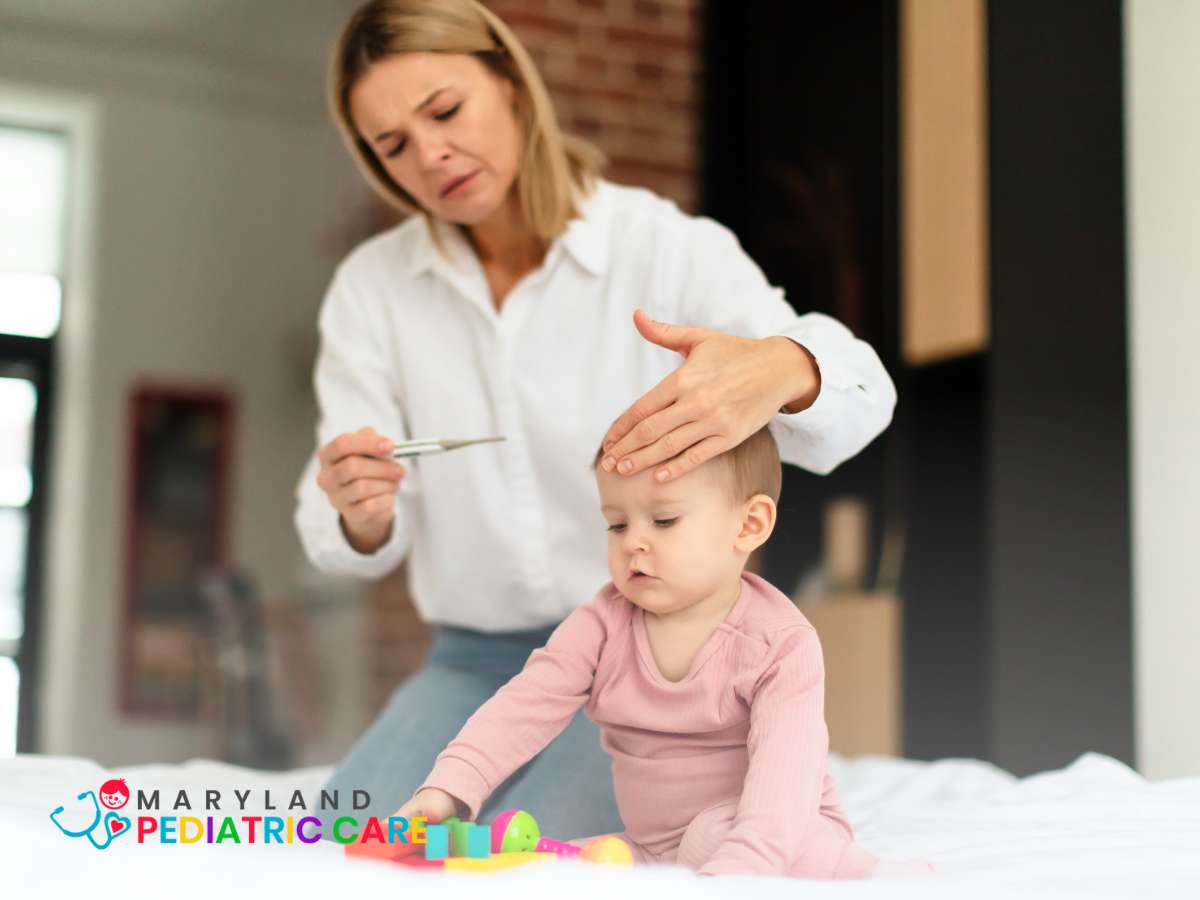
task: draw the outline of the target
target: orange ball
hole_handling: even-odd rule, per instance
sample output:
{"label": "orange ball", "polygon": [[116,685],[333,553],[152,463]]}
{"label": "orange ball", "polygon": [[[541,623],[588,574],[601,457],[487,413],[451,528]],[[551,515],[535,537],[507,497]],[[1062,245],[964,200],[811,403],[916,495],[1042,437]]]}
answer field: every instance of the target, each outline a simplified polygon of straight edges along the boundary
{"label": "orange ball", "polygon": [[595,863],[618,865],[633,865],[633,857],[631,849],[626,842],[614,836],[606,836],[595,839],[586,846],[579,855],[579,858]]}

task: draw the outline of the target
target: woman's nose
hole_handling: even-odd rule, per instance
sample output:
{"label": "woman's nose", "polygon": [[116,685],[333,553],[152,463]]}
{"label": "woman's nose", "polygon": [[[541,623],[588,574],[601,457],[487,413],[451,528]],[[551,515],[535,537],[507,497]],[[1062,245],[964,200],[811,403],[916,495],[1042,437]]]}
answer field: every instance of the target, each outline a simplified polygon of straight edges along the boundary
{"label": "woman's nose", "polygon": [[443,161],[449,157],[449,151],[447,143],[434,134],[422,135],[417,145],[417,150],[421,167],[427,171],[435,170]]}

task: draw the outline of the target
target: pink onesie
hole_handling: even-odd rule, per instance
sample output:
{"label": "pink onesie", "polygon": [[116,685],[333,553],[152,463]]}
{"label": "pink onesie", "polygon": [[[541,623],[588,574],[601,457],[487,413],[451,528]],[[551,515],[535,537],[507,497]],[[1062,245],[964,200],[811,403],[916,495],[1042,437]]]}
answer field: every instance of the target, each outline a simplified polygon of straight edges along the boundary
{"label": "pink onesie", "polygon": [[438,787],[465,802],[473,819],[491,792],[560,733],[582,705],[601,730],[603,747],[612,756],[615,794],[628,839],[640,860],[677,863],[707,874],[762,873],[824,878],[852,878],[870,875],[877,859],[855,842],[828,770],[828,736],[823,714],[824,670],[818,634],[787,596],[756,575],[743,573],[739,597],[727,617],[698,652],[686,677],[675,683],[661,676],[650,650],[642,612],[610,583],[560,624],[543,647],[532,652],[525,666],[472,716],[438,758],[423,787]]}

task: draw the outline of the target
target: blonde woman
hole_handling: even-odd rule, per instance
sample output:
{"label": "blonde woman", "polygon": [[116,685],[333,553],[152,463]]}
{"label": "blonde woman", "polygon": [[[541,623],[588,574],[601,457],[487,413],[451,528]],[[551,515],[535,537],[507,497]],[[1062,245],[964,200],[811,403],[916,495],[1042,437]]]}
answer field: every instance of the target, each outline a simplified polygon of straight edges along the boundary
{"label": "blonde woman", "polygon": [[[410,218],[355,248],[335,271],[319,315],[321,346],[314,377],[320,409],[316,451],[297,488],[296,525],[309,558],[320,568],[375,579],[408,560],[411,593],[421,617],[436,628],[433,646],[421,670],[397,688],[385,709],[338,767],[328,787],[369,791],[369,814],[388,816],[419,786],[433,760],[475,710],[520,669],[560,621],[607,582],[605,520],[599,515],[590,465],[597,440],[605,439],[604,470],[629,475],[655,466],[655,478],[669,482],[769,424],[785,461],[824,474],[856,453],[888,425],[897,396],[875,352],[826,315],[797,315],[725,228],[709,219],[687,216],[666,198],[601,179],[599,152],[560,131],[542,81],[523,46],[499,19],[474,0],[372,0],[352,15],[332,54],[328,88],[332,113],[355,162],[375,192]],[[509,806],[530,809],[550,836],[620,832],[609,767],[594,724],[581,713],[558,738],[493,793],[481,819]],[[416,437],[474,437],[496,434],[507,441],[400,465],[389,458],[393,441]]]}

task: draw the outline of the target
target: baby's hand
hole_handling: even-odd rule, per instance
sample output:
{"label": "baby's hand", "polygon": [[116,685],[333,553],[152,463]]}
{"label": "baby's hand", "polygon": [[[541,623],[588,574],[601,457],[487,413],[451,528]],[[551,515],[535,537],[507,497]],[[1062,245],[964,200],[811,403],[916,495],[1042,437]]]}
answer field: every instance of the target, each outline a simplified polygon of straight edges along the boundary
{"label": "baby's hand", "polygon": [[430,824],[438,823],[451,816],[459,815],[461,805],[457,799],[448,793],[438,788],[427,788],[420,790],[393,815],[405,818],[410,821],[415,816],[424,816]]}

